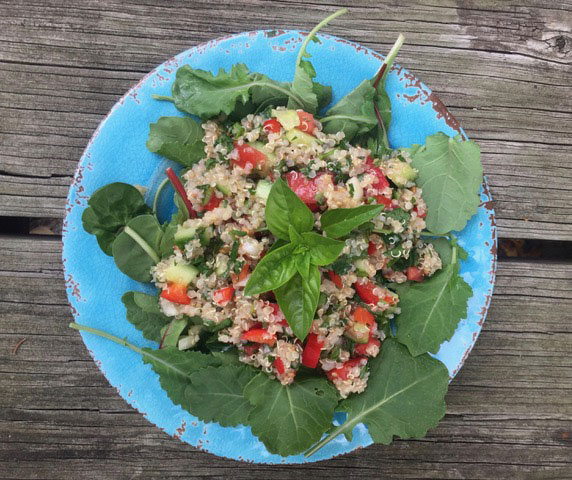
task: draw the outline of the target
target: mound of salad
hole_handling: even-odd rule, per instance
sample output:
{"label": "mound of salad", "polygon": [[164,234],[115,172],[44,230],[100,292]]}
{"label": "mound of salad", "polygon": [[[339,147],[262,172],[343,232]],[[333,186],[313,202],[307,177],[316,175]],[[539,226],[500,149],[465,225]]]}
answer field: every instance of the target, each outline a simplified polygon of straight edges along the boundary
{"label": "mound of salad", "polygon": [[[122,296],[127,318],[147,339],[157,341],[157,349],[142,348],[107,333],[74,323],[71,327],[107,337],[137,352],[151,365],[170,399],[202,421],[229,426],[248,425],[271,453],[311,455],[341,434],[350,439],[353,428],[364,422],[375,442],[390,443],[393,437],[420,438],[443,417],[449,376],[447,368],[431,356],[453,334],[459,321],[466,317],[471,288],[459,274],[460,261],[467,256],[452,232],[461,230],[478,208],[482,171],[478,145],[459,136],[452,138],[441,132],[426,138],[426,144],[397,149],[390,146],[387,133],[391,122],[391,105],[384,83],[403,40],[401,35],[374,77],[366,80],[331,107],[332,88],[318,83],[307,48],[323,25],[345,12],[344,8],[324,20],[305,38],[298,55],[292,82],[277,82],[240,64],[214,74],[185,65],[177,70],[171,96],[154,96],[160,101],[172,101],[186,116],[162,117],[150,125],[147,149],[180,165],[178,174],[170,167],[150,206],[145,201],[143,188],[115,182],[94,192],[82,217],[85,230],[94,235],[104,253],[112,255],[118,268],[132,279],[156,286],[156,296],[132,290]],[[156,207],[170,184],[175,189],[173,218],[160,222]],[[333,412],[347,412],[346,422],[334,427]]]}

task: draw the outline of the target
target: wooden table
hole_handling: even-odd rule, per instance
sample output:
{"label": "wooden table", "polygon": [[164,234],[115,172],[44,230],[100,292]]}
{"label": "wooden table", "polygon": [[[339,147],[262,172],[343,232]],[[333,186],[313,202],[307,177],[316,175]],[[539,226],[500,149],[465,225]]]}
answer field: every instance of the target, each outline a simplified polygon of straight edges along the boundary
{"label": "wooden table", "polygon": [[398,60],[432,87],[482,149],[485,172],[491,184],[501,239],[535,239],[520,256],[500,259],[494,297],[484,329],[471,356],[450,387],[446,419],[423,440],[396,441],[390,446],[375,446],[321,463],[290,467],[253,466],[215,457],[172,439],[127,405],[109,385],[90,358],[78,334],[67,327],[71,317],[64,289],[59,230],[67,191],[80,155],[94,129],[118,98],[150,69],[176,53],[219,35],[264,28],[309,28],[345,2],[212,0],[208,1],[111,0],[92,2],[76,0],[1,0],[0,7],[0,211],[2,226],[0,247],[0,477],[7,479],[101,479],[214,477],[287,479],[311,475],[337,478],[572,478],[572,87],[572,2],[568,0],[405,0],[352,2],[351,13],[326,30],[385,53],[400,30],[408,36]]}

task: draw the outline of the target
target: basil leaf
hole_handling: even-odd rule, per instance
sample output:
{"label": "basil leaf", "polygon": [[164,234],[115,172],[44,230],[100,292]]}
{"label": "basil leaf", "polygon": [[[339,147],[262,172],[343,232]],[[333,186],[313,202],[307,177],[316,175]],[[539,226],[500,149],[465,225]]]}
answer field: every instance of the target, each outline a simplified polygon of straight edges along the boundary
{"label": "basil leaf", "polygon": [[295,245],[298,245],[303,243],[303,239],[302,237],[291,224],[288,227],[290,242]]}
{"label": "basil leaf", "polygon": [[293,254],[296,246],[292,244],[288,244],[267,254],[260,261],[250,276],[244,290],[244,295],[249,296],[258,294],[278,288],[290,280],[296,272],[295,256]]}
{"label": "basil leaf", "polygon": [[427,137],[425,146],[419,149],[412,158],[412,166],[419,171],[417,183],[423,190],[423,197],[427,205],[427,216],[426,221],[427,227],[432,233],[443,234],[455,230],[459,231],[463,229],[468,221],[477,211],[480,201],[479,192],[482,181],[483,169],[480,160],[480,150],[478,145],[471,141],[463,141],[460,135],[452,138],[440,132]]}
{"label": "basil leaf", "polygon": [[359,226],[373,219],[383,211],[384,205],[363,205],[355,208],[327,210],[322,216],[320,220],[322,228],[329,237],[338,238],[346,235]]}
{"label": "basil leaf", "polygon": [[396,285],[395,289],[399,296],[399,304],[401,311],[396,320],[397,328],[397,339],[407,347],[412,355],[416,356],[426,352],[437,353],[442,343],[450,339],[455,331],[460,320],[466,317],[468,300],[472,295],[472,289],[459,274],[460,265],[456,258],[456,249],[453,249],[451,263],[444,265],[443,269],[431,277],[419,283]]}
{"label": "basil leaf", "polygon": [[163,236],[163,232],[156,218],[152,215],[141,215],[129,221],[124,230],[117,237],[113,243],[112,251],[115,262],[118,268],[124,273],[134,280],[142,282],[150,282],[152,278],[150,270],[160,259],[159,253],[160,249],[160,242]]}
{"label": "basil leaf", "polygon": [[264,444],[269,452],[285,456],[298,454],[320,439],[323,433],[330,427],[337,402],[337,396],[336,389],[324,378],[319,378],[301,375],[297,375],[296,380],[290,385],[286,386],[260,372],[244,389],[244,395],[253,406],[248,418],[248,423],[252,426],[252,431]]}
{"label": "basil leaf", "polygon": [[296,268],[298,272],[302,278],[304,282],[310,281],[309,275],[310,276],[311,259],[310,254],[306,253],[304,254],[300,254],[296,255],[295,260],[296,264]]}
{"label": "basil leaf", "polygon": [[320,273],[317,266],[311,266],[308,281],[304,281],[299,274],[294,275],[289,281],[274,291],[279,307],[284,314],[289,325],[292,329],[297,338],[303,341],[309,332],[314,318],[318,302],[320,291]]}
{"label": "basil leaf", "polygon": [[184,166],[190,167],[204,157],[204,150],[205,146],[202,140],[204,133],[199,123],[189,117],[160,117],[157,123],[150,124],[150,129],[146,146],[150,152],[156,153],[174,161]]}
{"label": "basil leaf", "polygon": [[226,365],[218,367],[209,367],[201,369],[193,373],[190,378],[191,382],[186,388],[185,395],[191,413],[202,421],[207,422],[216,422],[223,426],[236,426],[240,424],[247,424],[252,407],[243,394],[245,388],[258,372],[252,368],[244,365]]}
{"label": "basil leaf", "polygon": [[373,105],[375,90],[370,80],[364,80],[359,85],[325,113],[324,117],[320,119],[323,126],[324,133],[330,134],[344,131],[346,141],[351,142],[356,135],[365,134],[375,128],[378,122],[375,113]]}
{"label": "basil leaf", "polygon": [[265,208],[265,220],[268,228],[272,234],[281,239],[286,240],[290,240],[289,233],[289,225],[292,225],[298,233],[311,231],[314,223],[314,217],[310,210],[288,186],[280,177],[272,186]]}
{"label": "basil leaf", "polygon": [[305,455],[310,456],[341,434],[353,431],[354,427],[361,423],[365,423],[372,438],[375,443],[390,444],[394,435],[403,438],[422,438],[430,428],[434,428],[445,414],[446,407],[444,398],[447,391],[449,377],[447,368],[440,362],[426,354],[415,358],[410,355],[406,348],[393,339],[387,339],[382,345],[380,355],[369,361],[370,373],[367,388],[362,394],[351,396],[340,403],[339,410],[348,412],[346,421],[308,451]]}
{"label": "basil leaf", "polygon": [[112,256],[112,245],[117,236],[128,222],[136,216],[152,211],[145,203],[142,194],[134,187],[128,184],[117,182],[106,185],[98,189],[93,193],[88,201],[88,208],[83,212],[82,219],[83,227],[86,232],[96,235],[99,246],[105,254]]}
{"label": "basil leaf", "polygon": [[126,314],[127,320],[139,330],[146,339],[158,342],[161,342],[161,330],[169,323],[171,319],[162,313],[160,309],[157,297],[134,291],[129,291],[124,294],[121,299],[126,309]]}
{"label": "basil leaf", "polygon": [[305,245],[309,247],[309,255],[313,265],[322,266],[328,265],[335,261],[341,253],[345,246],[345,242],[334,240],[312,232],[302,233],[302,237]]}

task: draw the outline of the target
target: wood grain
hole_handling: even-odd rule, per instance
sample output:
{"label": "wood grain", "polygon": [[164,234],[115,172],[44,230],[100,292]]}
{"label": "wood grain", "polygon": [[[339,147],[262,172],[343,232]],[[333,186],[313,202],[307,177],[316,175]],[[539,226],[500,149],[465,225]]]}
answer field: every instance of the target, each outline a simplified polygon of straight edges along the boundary
{"label": "wood grain", "polygon": [[[352,3],[350,14],[327,28],[329,32],[386,52],[399,30],[405,32],[408,40],[400,53],[400,62],[429,84],[461,122],[469,136],[481,143],[486,175],[491,183],[501,237],[572,240],[572,175],[568,164],[572,149],[572,4],[569,0],[553,2],[532,1],[446,0],[374,2],[361,0]],[[0,117],[0,216],[62,217],[67,192],[76,164],[95,127],[120,96],[149,70],[176,53],[214,37],[247,30],[278,27],[307,29],[344,2],[229,1],[102,1],[95,4],[78,1],[6,1],[0,1]]]}
{"label": "wood grain", "polygon": [[[66,297],[60,259],[61,245],[58,238],[0,237],[0,292],[0,389],[0,478],[31,479],[83,478],[88,479],[150,478],[266,478],[291,479],[305,474],[335,478],[569,478],[572,467],[572,359],[572,274],[568,264],[559,262],[500,262],[492,306],[477,345],[451,386],[447,398],[447,417],[423,440],[397,441],[391,446],[373,446],[338,458],[305,466],[275,467],[243,464],[206,454],[167,436],[124,402],[96,368],[77,333],[66,327],[71,319]],[[16,356],[11,353],[15,343],[26,337]]]}

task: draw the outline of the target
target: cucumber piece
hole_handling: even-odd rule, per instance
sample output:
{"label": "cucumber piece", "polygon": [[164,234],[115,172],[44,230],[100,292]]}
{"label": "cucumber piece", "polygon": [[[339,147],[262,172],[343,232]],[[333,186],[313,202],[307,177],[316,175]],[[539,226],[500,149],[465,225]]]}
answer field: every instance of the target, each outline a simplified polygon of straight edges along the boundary
{"label": "cucumber piece", "polygon": [[369,332],[370,334],[369,328],[367,325],[360,323],[356,322],[344,332],[344,336],[352,340],[356,343],[364,344],[368,343],[369,339]]}
{"label": "cucumber piece", "polygon": [[217,183],[215,188],[226,196],[230,196],[231,194],[231,192],[229,188],[225,185]]}
{"label": "cucumber piece", "polygon": [[174,241],[177,246],[182,249],[184,248],[185,244],[195,238],[196,232],[196,227],[185,227],[179,224],[176,231],[174,235]]}
{"label": "cucumber piece", "polygon": [[198,269],[191,265],[183,264],[174,264],[165,269],[164,276],[167,282],[185,285],[189,285],[195,278],[199,274]]}
{"label": "cucumber piece", "polygon": [[417,171],[409,164],[405,162],[401,161],[397,159],[391,159],[388,164],[386,173],[388,178],[399,187],[403,187],[410,181],[414,181],[417,175]]}
{"label": "cucumber piece", "polygon": [[260,180],[257,184],[255,194],[258,197],[266,201],[269,195],[269,194],[272,187],[272,183],[268,181],[264,180]]}
{"label": "cucumber piece", "polygon": [[290,130],[286,132],[286,138],[293,144],[310,146],[315,142],[319,144],[321,143],[317,138],[311,135],[294,128],[295,129]]}
{"label": "cucumber piece", "polygon": [[208,226],[209,227],[205,227],[198,230],[198,234],[200,241],[201,245],[204,247],[208,245],[213,235],[213,232],[212,227]]}
{"label": "cucumber piece", "polygon": [[275,117],[285,130],[290,130],[300,125],[300,120],[298,115],[295,110],[279,110],[273,109],[270,114]]}
{"label": "cucumber piece", "polygon": [[367,271],[366,259],[359,259],[354,262],[354,264],[356,268],[356,274],[360,277],[364,277],[368,276]]}

